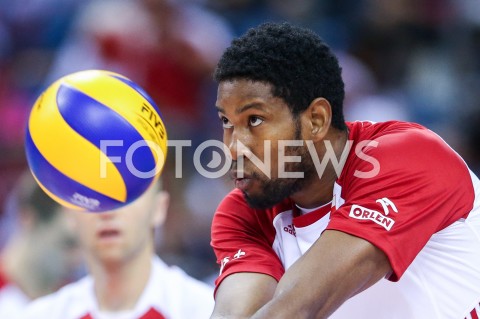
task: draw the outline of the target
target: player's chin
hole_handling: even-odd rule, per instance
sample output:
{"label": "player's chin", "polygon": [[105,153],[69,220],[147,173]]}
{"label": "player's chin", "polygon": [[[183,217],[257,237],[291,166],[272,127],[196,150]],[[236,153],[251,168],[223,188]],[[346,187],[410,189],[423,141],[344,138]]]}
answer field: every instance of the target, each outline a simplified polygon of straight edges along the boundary
{"label": "player's chin", "polygon": [[235,187],[242,191],[242,193],[243,193],[250,197],[262,197],[265,191],[264,186],[265,188],[265,183],[264,183],[260,180],[256,178],[243,178],[239,179],[235,179]]}
{"label": "player's chin", "polygon": [[274,200],[273,201],[271,197],[266,196],[263,192],[258,193],[254,192],[246,192],[242,191],[245,199],[249,207],[256,209],[267,209],[272,207],[277,204],[278,204],[278,201]]}
{"label": "player's chin", "polygon": [[248,178],[236,178],[234,182],[235,183],[235,187],[242,191],[244,193],[248,193],[248,189],[250,188],[252,183],[252,179]]}
{"label": "player's chin", "polygon": [[111,267],[123,264],[127,258],[125,252],[120,250],[112,250],[108,251],[104,251],[99,253],[98,256],[98,261],[105,266],[109,266]]}

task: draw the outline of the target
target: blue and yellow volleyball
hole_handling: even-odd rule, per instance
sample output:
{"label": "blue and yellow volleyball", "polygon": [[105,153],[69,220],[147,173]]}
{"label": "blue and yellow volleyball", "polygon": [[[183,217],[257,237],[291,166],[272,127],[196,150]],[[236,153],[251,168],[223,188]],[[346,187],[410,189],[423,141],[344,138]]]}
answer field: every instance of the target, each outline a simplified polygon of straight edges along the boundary
{"label": "blue and yellow volleyball", "polygon": [[167,152],[167,133],[158,107],[141,87],[126,77],[116,73],[102,70],[87,70],[70,74],[61,78],[49,86],[38,98],[32,108],[28,121],[25,142],[25,148],[28,165],[34,177],[44,191],[61,205],[74,209],[93,212],[112,211],[133,201],[145,192],[159,177],[164,166]]}

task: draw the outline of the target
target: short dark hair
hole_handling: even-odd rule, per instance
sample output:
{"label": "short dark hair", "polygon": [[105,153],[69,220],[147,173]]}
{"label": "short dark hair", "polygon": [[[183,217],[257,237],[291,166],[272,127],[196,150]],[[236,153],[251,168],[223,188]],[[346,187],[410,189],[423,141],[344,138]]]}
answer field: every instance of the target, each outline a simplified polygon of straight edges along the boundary
{"label": "short dark hair", "polygon": [[52,221],[59,214],[58,210],[61,206],[50,197],[42,190],[29,171],[25,171],[19,178],[12,194],[16,207],[20,210],[27,210],[35,219],[38,224],[46,224]]}
{"label": "short dark hair", "polygon": [[242,36],[232,41],[231,45],[223,54],[215,70],[214,79],[218,82],[236,79],[245,79],[273,84],[273,95],[283,99],[290,108],[292,114],[296,116],[306,109],[315,98],[322,97],[328,100],[332,107],[332,126],[342,130],[346,129],[343,113],[344,85],[338,60],[329,47],[319,36],[312,31],[283,22],[284,23],[265,23],[249,30]]}

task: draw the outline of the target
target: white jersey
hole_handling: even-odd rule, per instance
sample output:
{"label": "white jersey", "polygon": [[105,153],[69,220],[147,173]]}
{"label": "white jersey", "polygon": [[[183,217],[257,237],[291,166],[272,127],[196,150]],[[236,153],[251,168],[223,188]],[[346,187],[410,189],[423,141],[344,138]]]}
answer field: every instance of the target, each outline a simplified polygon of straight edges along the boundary
{"label": "white jersey", "polygon": [[74,283],[67,285],[55,293],[38,299],[31,303],[24,312],[20,315],[19,319],[36,319],[41,318],[60,319],[193,319],[209,318],[213,310],[214,303],[213,296],[213,288],[208,285],[189,276],[176,266],[169,267],[156,256],[152,262],[152,271],[147,284],[134,309],[128,311],[112,313],[100,311],[94,294],[94,282],[92,277],[88,276]]}
{"label": "white jersey", "polygon": [[0,287],[0,318],[14,318],[15,314],[16,314],[23,310],[30,301],[30,300],[17,286],[8,283]]}

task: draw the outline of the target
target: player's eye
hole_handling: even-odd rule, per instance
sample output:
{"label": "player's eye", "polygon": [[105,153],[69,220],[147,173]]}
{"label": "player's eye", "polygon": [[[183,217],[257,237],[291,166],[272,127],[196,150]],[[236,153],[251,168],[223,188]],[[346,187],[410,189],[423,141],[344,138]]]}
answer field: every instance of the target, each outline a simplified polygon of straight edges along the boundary
{"label": "player's eye", "polygon": [[249,125],[253,127],[255,127],[263,123],[264,120],[256,116],[251,116],[249,119]]}
{"label": "player's eye", "polygon": [[221,122],[222,120],[222,125],[224,129],[232,128],[233,126],[227,118],[223,116],[220,116]]}

